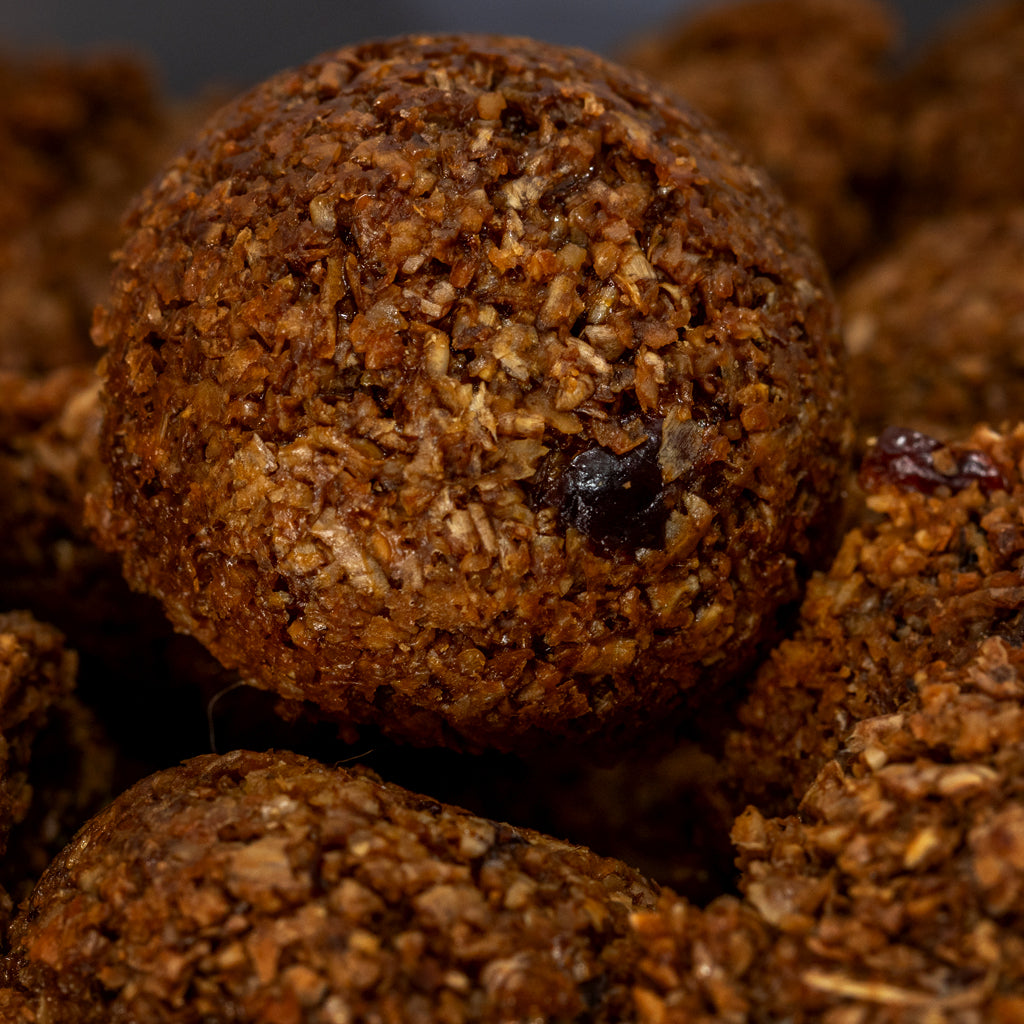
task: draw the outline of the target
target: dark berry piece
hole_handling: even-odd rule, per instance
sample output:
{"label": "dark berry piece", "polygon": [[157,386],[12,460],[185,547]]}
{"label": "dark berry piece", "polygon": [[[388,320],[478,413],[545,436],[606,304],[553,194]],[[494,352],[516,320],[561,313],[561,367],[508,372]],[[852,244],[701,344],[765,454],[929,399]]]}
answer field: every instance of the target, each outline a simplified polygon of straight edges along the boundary
{"label": "dark berry piece", "polygon": [[668,513],[664,498],[661,470],[658,461],[659,437],[650,438],[622,455],[600,447],[589,448],[572,458],[565,470],[564,489],[559,511],[564,523],[574,527],[586,536],[601,550],[606,552],[663,546],[665,525]]}
{"label": "dark berry piece", "polygon": [[1000,490],[1009,490],[1009,486],[1001,471],[984,452],[977,451],[967,451],[959,456],[955,476],[956,484],[951,485],[955,491],[968,487],[972,482],[977,482],[981,490],[987,493]]}
{"label": "dark berry piece", "polygon": [[924,494],[932,494],[942,486],[955,493],[975,483],[987,493],[1008,488],[1000,470],[985,453],[974,450],[957,453],[955,470],[951,472],[940,469],[935,462],[935,453],[946,447],[940,440],[915,430],[891,426],[884,429],[863,459],[860,471],[860,484],[867,491],[875,491],[888,484],[904,490],[912,490]]}

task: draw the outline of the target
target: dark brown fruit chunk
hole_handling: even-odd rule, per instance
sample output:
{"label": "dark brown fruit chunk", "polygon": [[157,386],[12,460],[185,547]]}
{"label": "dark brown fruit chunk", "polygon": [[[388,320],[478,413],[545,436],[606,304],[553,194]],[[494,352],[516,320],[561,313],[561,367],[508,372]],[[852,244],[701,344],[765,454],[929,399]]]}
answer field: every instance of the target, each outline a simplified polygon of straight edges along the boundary
{"label": "dark brown fruit chunk", "polygon": [[973,450],[953,452],[948,468],[941,468],[936,462],[936,453],[947,449],[943,442],[921,432],[905,428],[887,427],[868,450],[860,467],[860,484],[869,492],[889,484],[901,489],[913,490],[925,494],[934,494],[941,486],[955,493],[976,483],[982,491],[1008,490],[1009,486],[1000,470],[984,452]]}
{"label": "dark brown fruit chunk", "polygon": [[658,456],[660,450],[661,421],[644,423],[646,438],[635,447],[621,454],[597,445],[572,454],[554,453],[550,466],[541,465],[538,476],[550,478],[540,492],[540,503],[557,507],[563,528],[571,526],[606,554],[616,551],[635,552],[638,548],[663,548],[669,508]]}

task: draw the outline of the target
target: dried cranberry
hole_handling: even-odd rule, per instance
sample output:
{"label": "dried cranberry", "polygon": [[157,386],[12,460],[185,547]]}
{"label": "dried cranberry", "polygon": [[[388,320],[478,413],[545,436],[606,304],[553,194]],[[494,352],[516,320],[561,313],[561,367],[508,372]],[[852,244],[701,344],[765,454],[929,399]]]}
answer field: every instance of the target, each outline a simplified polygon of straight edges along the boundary
{"label": "dried cranberry", "polygon": [[919,431],[897,427],[887,427],[864,457],[860,471],[860,483],[865,490],[872,491],[889,484],[904,490],[911,490],[930,495],[942,486],[955,493],[975,483],[987,493],[997,490],[1007,490],[1008,486],[1001,472],[988,455],[978,450],[965,451],[956,456],[956,468],[954,472],[944,472],[935,466],[934,453],[946,446],[938,440]]}
{"label": "dried cranberry", "polygon": [[1009,491],[1009,485],[1000,470],[985,453],[975,450],[970,450],[960,455],[957,461],[957,472],[955,476],[957,483],[952,485],[954,490],[965,488],[973,482],[977,482],[980,488],[987,493],[998,490]]}

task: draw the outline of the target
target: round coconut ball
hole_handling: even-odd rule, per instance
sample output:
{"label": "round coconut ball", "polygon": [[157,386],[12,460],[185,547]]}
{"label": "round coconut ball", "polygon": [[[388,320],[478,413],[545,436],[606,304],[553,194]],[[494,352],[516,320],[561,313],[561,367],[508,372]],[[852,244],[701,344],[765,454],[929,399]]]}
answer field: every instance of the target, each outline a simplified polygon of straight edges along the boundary
{"label": "round coconut ball", "polygon": [[198,637],[224,663],[288,698],[310,700],[345,722],[375,724],[414,743],[516,749],[553,735],[579,740],[630,733],[687,705],[748,663],[781,605],[795,599],[830,530],[849,445],[843,367],[833,300],[822,268],[768,183],[696,115],[670,102],[644,79],[582,51],[493,36],[404,37],[340,50],[273,78],[222,109],[133,206],[95,338],[106,349],[104,454],[112,479],[91,504],[101,541],[121,553],[130,583],[162,599],[175,626]]}

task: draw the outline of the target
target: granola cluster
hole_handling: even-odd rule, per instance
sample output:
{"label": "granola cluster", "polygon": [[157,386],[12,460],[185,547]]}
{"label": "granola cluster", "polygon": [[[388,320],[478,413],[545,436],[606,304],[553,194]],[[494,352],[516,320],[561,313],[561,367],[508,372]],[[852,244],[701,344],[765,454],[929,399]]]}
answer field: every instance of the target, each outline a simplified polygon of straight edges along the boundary
{"label": "granola cluster", "polygon": [[344,1024],[355,1021],[586,1020],[611,1024],[629,1016],[629,980],[624,969],[632,912],[654,908],[655,890],[624,864],[526,830],[511,829],[381,782],[370,773],[329,768],[291,753],[237,753],[199,758],[140,782],[97,816],[51,866],[13,927],[7,968],[12,990],[33,993],[40,1018],[70,1024],[102,1024],[113,1019],[153,1023],[216,1020]]}
{"label": "granola cluster", "polygon": [[698,699],[748,661],[827,544],[848,443],[842,362],[832,299],[821,267],[758,172],[639,78],[586,54],[525,41],[483,37],[408,38],[344,49],[273,79],[223,109],[134,206],[95,337],[105,348],[103,452],[113,483],[95,497],[93,518],[104,544],[121,552],[128,581],[163,601],[175,626],[198,637],[220,661],[287,697],[308,699],[349,723],[370,722],[420,744],[517,748],[550,734],[603,741],[670,714],[694,691]]}

